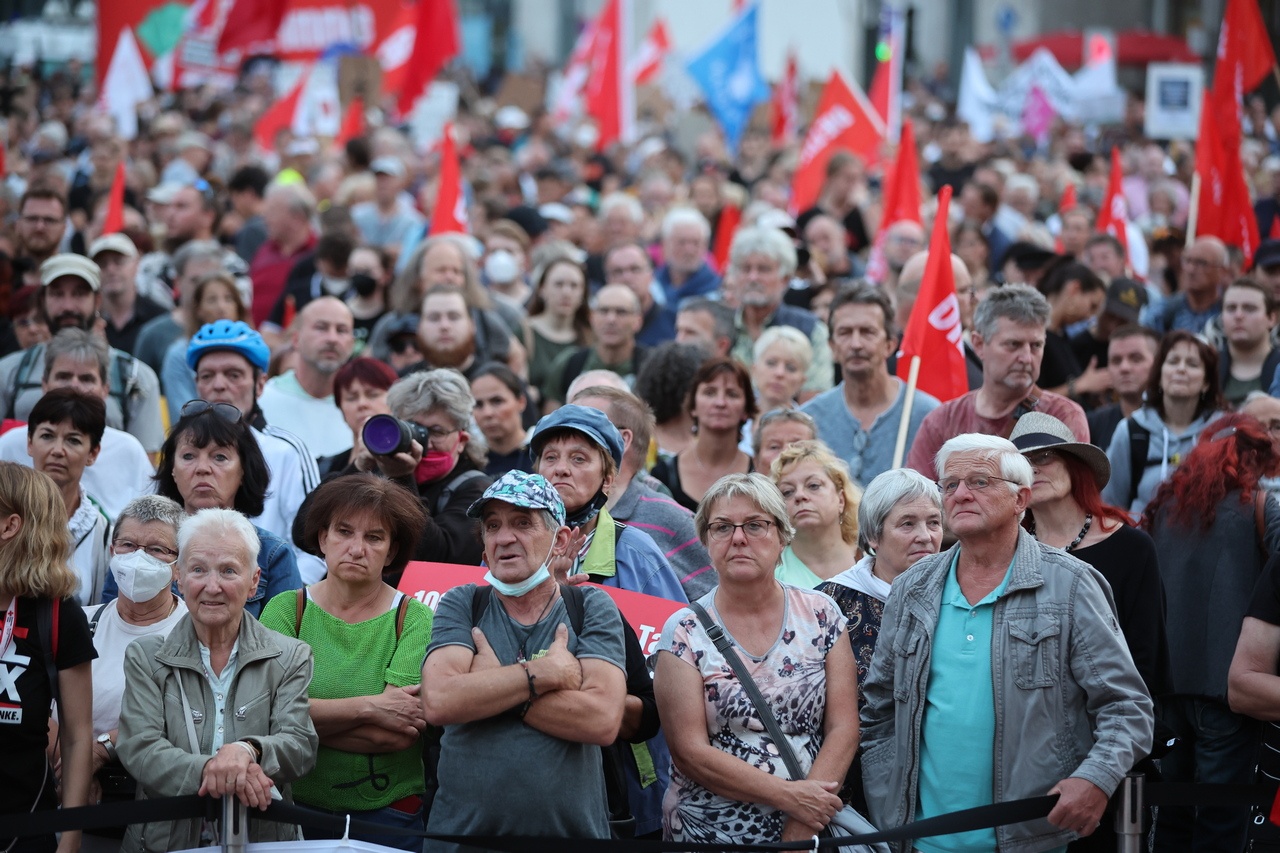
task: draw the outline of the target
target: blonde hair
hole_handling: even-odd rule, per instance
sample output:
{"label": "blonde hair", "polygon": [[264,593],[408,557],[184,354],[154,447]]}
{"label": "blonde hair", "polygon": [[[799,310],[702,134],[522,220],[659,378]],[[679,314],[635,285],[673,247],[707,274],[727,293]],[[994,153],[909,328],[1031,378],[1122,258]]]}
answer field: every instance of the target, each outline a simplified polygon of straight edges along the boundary
{"label": "blonde hair", "polygon": [[803,440],[794,443],[785,448],[773,462],[770,475],[774,483],[778,484],[785,470],[807,461],[815,462],[843,495],[845,505],[840,517],[841,538],[847,544],[856,545],[858,541],[858,513],[863,493],[862,489],[852,480],[846,463],[835,455],[826,444],[818,440]]}
{"label": "blonde hair", "polygon": [[80,587],[80,579],[69,566],[72,550],[66,507],[61,495],[49,477],[26,466],[10,462],[0,462],[0,518],[16,514],[22,519],[20,529],[12,539],[0,543],[0,591],[7,595],[46,598],[58,600],[74,595]]}

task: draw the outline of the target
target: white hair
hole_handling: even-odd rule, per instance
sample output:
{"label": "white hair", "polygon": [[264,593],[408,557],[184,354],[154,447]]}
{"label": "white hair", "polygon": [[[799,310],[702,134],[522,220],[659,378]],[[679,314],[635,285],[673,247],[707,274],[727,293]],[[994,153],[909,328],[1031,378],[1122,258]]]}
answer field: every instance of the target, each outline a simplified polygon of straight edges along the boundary
{"label": "white hair", "polygon": [[803,368],[806,372],[813,361],[813,345],[807,336],[794,327],[779,325],[765,329],[755,343],[753,350],[754,361],[758,362],[762,360],[766,352],[775,344],[781,343],[788,351],[802,362]]}
{"label": "white hair", "polygon": [[633,196],[623,192],[615,192],[607,195],[601,200],[598,211],[598,219],[602,221],[606,219],[611,212],[616,209],[624,210],[635,224],[642,224],[644,220],[644,211],[640,201]]}
{"label": "white hair", "polygon": [[922,474],[910,468],[899,468],[885,471],[878,475],[867,485],[858,509],[858,525],[861,545],[865,551],[870,541],[878,541],[882,538],[885,520],[899,502],[927,498],[940,512],[942,508],[941,496],[937,485]]}
{"label": "white hair", "polygon": [[742,266],[750,255],[760,254],[770,258],[779,264],[781,274],[785,277],[789,277],[794,273],[797,266],[797,257],[794,244],[786,234],[775,228],[755,226],[739,230],[734,237],[730,249],[730,263],[736,272],[740,272]]}
{"label": "white hair", "polygon": [[711,233],[710,225],[704,215],[696,209],[688,206],[678,206],[672,208],[664,217],[661,224],[661,237],[663,241],[667,240],[676,227],[683,225],[692,225],[698,228],[702,239],[709,240]]}
{"label": "white hair", "polygon": [[1002,478],[1011,481],[1008,486],[1015,492],[1021,487],[1030,488],[1033,478],[1032,466],[1014,444],[1007,439],[998,436],[976,433],[966,433],[954,437],[945,442],[935,456],[935,467],[941,480],[945,478],[947,463],[953,455],[971,452],[980,453],[986,458],[998,461]]}
{"label": "white hair", "polygon": [[1005,185],[1005,198],[1017,191],[1026,191],[1034,202],[1039,200],[1039,185],[1035,178],[1025,173],[1018,172],[1009,176]]}
{"label": "white hair", "polygon": [[256,567],[261,543],[257,531],[245,516],[235,510],[218,508],[206,508],[184,519],[178,531],[179,567],[185,570],[188,558],[188,545],[198,536],[209,535],[225,543],[230,536],[229,545],[234,548],[237,538],[251,569]]}

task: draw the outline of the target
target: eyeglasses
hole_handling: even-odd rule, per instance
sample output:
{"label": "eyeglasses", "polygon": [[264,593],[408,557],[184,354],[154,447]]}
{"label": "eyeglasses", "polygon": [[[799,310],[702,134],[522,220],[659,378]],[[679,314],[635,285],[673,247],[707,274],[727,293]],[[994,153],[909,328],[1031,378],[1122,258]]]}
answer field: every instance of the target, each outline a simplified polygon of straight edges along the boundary
{"label": "eyeglasses", "polygon": [[113,548],[116,553],[121,554],[133,553],[141,548],[150,556],[169,564],[178,558],[178,552],[162,545],[143,545],[127,540],[121,539],[113,541]]}
{"label": "eyeglasses", "polygon": [[435,448],[450,436],[460,431],[458,428],[448,429],[436,426],[422,427],[428,433],[428,443]]}
{"label": "eyeglasses", "polygon": [[1058,460],[1059,456],[1055,451],[1049,450],[1044,450],[1024,456],[1033,467],[1042,467]]}
{"label": "eyeglasses", "polygon": [[734,524],[727,522],[712,522],[707,529],[709,538],[715,541],[724,541],[732,538],[736,530],[741,529],[749,539],[758,540],[766,536],[770,528],[775,524],[770,520],[756,519],[740,524]]}
{"label": "eyeglasses", "polygon": [[216,415],[229,422],[234,423],[239,422],[243,416],[241,410],[235,406],[224,402],[211,403],[202,399],[195,399],[184,404],[180,410],[180,417],[184,418],[196,416],[211,411]]}
{"label": "eyeglasses", "polygon": [[955,493],[962,481],[969,491],[981,491],[986,489],[995,481],[1014,483],[1017,482],[1004,478],[987,475],[971,475],[962,479],[952,478],[937,481],[938,487],[944,496],[950,496]]}
{"label": "eyeglasses", "polygon": [[624,317],[632,315],[636,313],[633,309],[624,307],[604,306],[600,306],[592,309],[595,313],[607,316],[611,315],[620,317]]}

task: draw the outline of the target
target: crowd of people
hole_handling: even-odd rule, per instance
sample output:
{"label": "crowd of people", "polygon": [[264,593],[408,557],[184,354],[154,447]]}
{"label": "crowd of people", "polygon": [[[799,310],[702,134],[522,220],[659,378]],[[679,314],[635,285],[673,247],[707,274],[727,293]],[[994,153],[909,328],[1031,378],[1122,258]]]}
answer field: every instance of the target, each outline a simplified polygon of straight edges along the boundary
{"label": "crowd of people", "polygon": [[[928,268],[927,230],[913,221],[882,223],[880,179],[849,151],[832,156],[816,206],[788,209],[797,151],[752,128],[734,153],[710,133],[686,150],[660,132],[600,154],[544,114],[474,99],[458,115],[469,232],[439,229],[440,162],[386,123],[343,145],[282,134],[274,151],[253,141],[257,85],[146,104],[139,138],[124,143],[74,70],[12,81],[6,177],[0,183],[0,531],[0,815],[198,793],[266,808],[274,798],[441,836],[643,837],[734,844],[810,839],[850,807],[883,829],[988,803],[1056,793],[1047,818],[909,843],[921,853],[1114,849],[1109,801],[1126,772],[1222,784],[1280,779],[1280,281],[1280,239],[1253,252],[1185,232],[1191,150],[1141,138],[1141,102],[1097,137],[1061,124],[1045,148],[976,143],[926,83],[908,85],[925,193],[952,186],[951,255],[969,392],[941,401],[899,379],[896,353]],[[1159,851],[1267,849],[1267,830],[1244,807],[1159,808],[1151,838]],[[218,822],[192,819],[0,841],[6,851],[169,850],[216,844]],[[1280,187],[1275,128],[1263,110],[1244,141],[1261,231],[1268,234]],[[484,583],[451,588],[432,611],[400,582],[415,559],[485,568]],[[606,589],[666,598],[674,609],[655,648],[645,649]],[[1095,229],[1115,144],[1131,221],[1125,241]],[[112,177],[126,164],[122,228],[106,232]],[[298,826],[253,821],[253,840],[295,840]],[[422,841],[393,831],[362,839],[409,850]]]}

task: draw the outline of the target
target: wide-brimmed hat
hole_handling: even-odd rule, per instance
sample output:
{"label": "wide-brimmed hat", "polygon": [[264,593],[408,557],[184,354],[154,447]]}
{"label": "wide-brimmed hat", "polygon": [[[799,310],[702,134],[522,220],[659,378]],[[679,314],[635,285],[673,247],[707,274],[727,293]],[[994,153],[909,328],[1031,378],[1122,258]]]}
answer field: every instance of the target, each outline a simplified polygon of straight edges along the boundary
{"label": "wide-brimmed hat", "polygon": [[1009,440],[1025,455],[1044,450],[1050,450],[1073,455],[1086,463],[1093,473],[1099,490],[1109,482],[1111,470],[1110,463],[1105,453],[1095,445],[1079,442],[1066,424],[1053,416],[1038,412],[1030,412],[1019,418]]}

